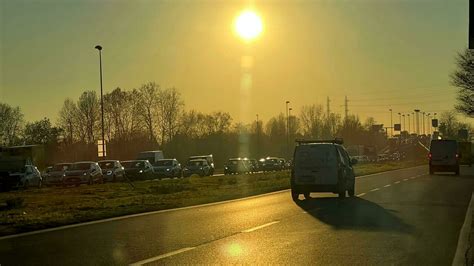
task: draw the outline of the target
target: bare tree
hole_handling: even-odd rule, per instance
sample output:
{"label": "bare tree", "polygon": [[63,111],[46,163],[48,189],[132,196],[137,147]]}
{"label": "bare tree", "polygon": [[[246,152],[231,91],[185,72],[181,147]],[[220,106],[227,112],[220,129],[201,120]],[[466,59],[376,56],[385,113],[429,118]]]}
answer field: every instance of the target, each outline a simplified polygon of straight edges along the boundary
{"label": "bare tree", "polygon": [[456,60],[457,69],[451,76],[451,81],[454,86],[458,88],[458,103],[455,107],[457,111],[471,117],[474,117],[474,51],[469,49],[465,49],[464,53],[458,53]]}
{"label": "bare tree", "polygon": [[313,105],[302,106],[300,117],[301,121],[302,132],[305,137],[313,138],[317,139],[322,138],[323,124],[324,114],[322,105],[317,105],[313,104]]}
{"label": "bare tree", "polygon": [[139,88],[139,92],[141,103],[140,107],[142,112],[140,112],[147,130],[150,142],[156,142],[156,137],[155,133],[156,129],[156,125],[159,121],[158,120],[159,109],[158,106],[159,102],[158,100],[160,89],[159,85],[153,82],[148,83],[144,84]]}
{"label": "bare tree", "polygon": [[87,141],[87,143],[94,143],[96,139],[96,135],[100,128],[99,117],[100,119],[100,113],[99,109],[100,105],[97,95],[95,91],[84,91],[80,97],[77,103],[77,122],[79,126],[79,132],[83,140]]}
{"label": "bare tree", "polygon": [[6,145],[6,146],[10,145],[17,144],[20,138],[18,137],[20,136],[23,123],[23,115],[19,107],[12,107],[4,103],[0,103],[0,145]]}
{"label": "bare tree", "polygon": [[[159,112],[160,124],[162,136],[162,145],[167,141],[171,141],[177,131],[179,126],[179,122],[178,118],[181,116],[182,110],[184,103],[179,92],[174,87],[169,89],[161,90],[158,93]],[[165,135],[167,135],[167,140],[165,140]]]}
{"label": "bare tree", "polygon": [[76,121],[78,111],[77,108],[76,104],[69,98],[67,98],[63,103],[63,105],[59,113],[59,127],[63,129],[66,133],[65,137],[68,143],[71,144],[74,142],[74,132],[77,131],[77,126]]}

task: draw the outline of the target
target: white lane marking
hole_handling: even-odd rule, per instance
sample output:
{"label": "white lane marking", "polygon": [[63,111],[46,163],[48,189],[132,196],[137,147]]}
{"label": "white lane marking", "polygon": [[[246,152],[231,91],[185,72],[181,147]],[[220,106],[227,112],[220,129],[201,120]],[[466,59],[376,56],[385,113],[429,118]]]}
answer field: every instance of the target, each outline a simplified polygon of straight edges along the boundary
{"label": "white lane marking", "polygon": [[138,266],[150,263],[161,259],[179,254],[185,252],[195,249],[195,247],[186,247],[188,248],[183,248],[178,250],[167,253],[154,257],[137,262],[130,264],[130,266]]}
{"label": "white lane marking", "polygon": [[461,265],[465,265],[466,263],[465,259],[465,255],[469,247],[469,238],[471,227],[473,214],[474,202],[474,191],[471,195],[471,199],[467,209],[465,219],[460,231],[457,246],[455,255],[453,259],[452,265],[454,266]]}
{"label": "white lane marking", "polygon": [[388,184],[383,187],[390,187],[392,185]]}
{"label": "white lane marking", "polygon": [[355,196],[360,197],[361,197],[367,194],[365,193],[361,193]]}
{"label": "white lane marking", "polygon": [[412,176],[414,177],[410,177],[410,179],[414,179],[418,177],[416,176]]}
{"label": "white lane marking", "polygon": [[404,179],[402,180],[404,181],[408,181],[410,179],[406,178]]}
{"label": "white lane marking", "polygon": [[242,231],[242,233],[247,233],[255,231],[272,225],[280,222],[278,221],[275,221],[265,224],[252,228],[245,230]]}
{"label": "white lane marking", "polygon": [[212,175],[217,177],[220,176],[224,176],[224,174],[216,174]]}
{"label": "white lane marking", "polygon": [[380,190],[380,188],[375,188],[369,191],[374,192]]}
{"label": "white lane marking", "polygon": [[395,184],[399,184],[400,182],[401,181],[396,181]]}

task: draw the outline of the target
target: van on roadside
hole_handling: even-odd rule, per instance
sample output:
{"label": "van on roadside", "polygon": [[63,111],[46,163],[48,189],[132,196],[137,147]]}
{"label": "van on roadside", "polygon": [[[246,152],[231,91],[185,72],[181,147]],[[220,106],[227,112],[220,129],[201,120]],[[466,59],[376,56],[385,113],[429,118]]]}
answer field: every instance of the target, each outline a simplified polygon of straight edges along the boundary
{"label": "van on roadside", "polygon": [[455,140],[449,140],[444,139],[440,140],[431,140],[430,150],[428,155],[429,159],[429,172],[431,175],[437,172],[454,172],[456,176],[460,174],[460,156],[458,149],[458,142]]}

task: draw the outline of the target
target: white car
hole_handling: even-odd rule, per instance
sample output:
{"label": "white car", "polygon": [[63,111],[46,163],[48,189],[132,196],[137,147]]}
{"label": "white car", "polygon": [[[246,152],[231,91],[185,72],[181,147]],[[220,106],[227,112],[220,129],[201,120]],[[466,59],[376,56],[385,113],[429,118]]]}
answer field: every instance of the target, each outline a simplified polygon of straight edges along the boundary
{"label": "white car", "polygon": [[310,192],[332,192],[338,194],[340,198],[345,198],[346,192],[352,197],[355,193],[355,175],[352,167],[358,161],[350,158],[346,150],[342,145],[342,141],[338,140],[332,141],[297,141],[297,145],[295,149],[293,162],[294,166],[291,175],[291,193],[293,200],[297,200],[300,194],[304,194],[305,199],[310,199]]}

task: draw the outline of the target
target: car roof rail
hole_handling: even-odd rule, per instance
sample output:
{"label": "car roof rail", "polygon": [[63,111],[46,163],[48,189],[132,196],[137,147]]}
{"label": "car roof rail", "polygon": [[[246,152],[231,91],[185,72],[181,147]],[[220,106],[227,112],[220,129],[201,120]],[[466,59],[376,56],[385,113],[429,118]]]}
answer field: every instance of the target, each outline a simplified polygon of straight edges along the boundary
{"label": "car roof rail", "polygon": [[320,140],[302,139],[297,139],[294,141],[298,144],[296,145],[306,144],[323,143],[329,143],[338,144],[342,145],[344,143],[342,138],[334,138],[336,139],[326,140]]}

